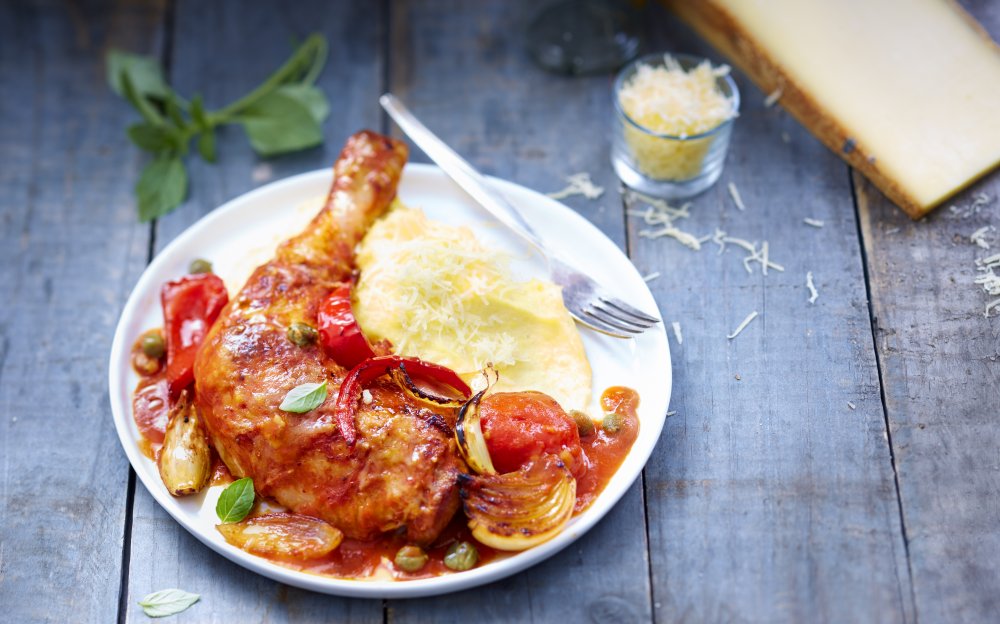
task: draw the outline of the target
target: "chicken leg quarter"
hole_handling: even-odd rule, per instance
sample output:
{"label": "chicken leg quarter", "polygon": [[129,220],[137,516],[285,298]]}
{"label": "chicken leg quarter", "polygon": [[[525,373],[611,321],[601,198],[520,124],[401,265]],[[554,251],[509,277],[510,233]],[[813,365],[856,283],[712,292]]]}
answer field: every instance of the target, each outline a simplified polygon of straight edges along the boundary
{"label": "chicken leg quarter", "polygon": [[[285,336],[289,325],[299,321],[315,326],[318,305],[337,284],[352,278],[355,246],[392,201],[408,153],[405,144],[367,131],[351,136],[334,167],[334,181],[325,205],[305,231],[280,245],[273,260],[257,268],[241,291],[230,301],[210,331],[195,361],[196,400],[213,445],[234,475],[253,477],[256,490],[296,512],[321,518],[355,539],[371,539],[386,531],[403,531],[413,543],[429,543],[436,537],[458,509],[457,477],[464,468],[453,439],[454,410],[423,406],[386,380],[370,388],[373,400],[362,402],[356,418],[358,441],[352,448],[346,444],[333,417],[333,405],[346,372],[317,345],[298,347]],[[303,415],[278,409],[287,392],[302,383],[328,381],[328,398],[321,406]]]}

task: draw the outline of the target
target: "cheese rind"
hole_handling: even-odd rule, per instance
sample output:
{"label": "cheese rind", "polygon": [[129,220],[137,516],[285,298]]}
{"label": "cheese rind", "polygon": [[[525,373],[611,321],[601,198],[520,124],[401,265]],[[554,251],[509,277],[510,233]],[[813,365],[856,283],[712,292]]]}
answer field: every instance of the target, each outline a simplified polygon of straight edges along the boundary
{"label": "cheese rind", "polygon": [[1000,51],[971,18],[952,2],[937,0],[719,0],[665,0],[683,18],[752,77],[765,92],[782,89],[781,104],[807,126],[824,143],[859,170],[911,216],[919,217],[1000,163]]}

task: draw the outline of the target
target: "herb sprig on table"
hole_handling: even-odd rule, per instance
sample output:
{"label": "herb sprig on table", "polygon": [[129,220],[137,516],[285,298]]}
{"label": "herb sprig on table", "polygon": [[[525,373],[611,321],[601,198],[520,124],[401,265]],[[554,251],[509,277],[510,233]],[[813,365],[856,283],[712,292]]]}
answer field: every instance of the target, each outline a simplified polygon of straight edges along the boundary
{"label": "herb sprig on table", "polygon": [[162,66],[155,58],[111,49],[106,58],[107,79],[111,90],[125,98],[138,112],[143,120],[127,126],[127,135],[133,144],[154,156],[144,169],[135,188],[140,220],[147,221],[170,212],[186,198],[188,187],[188,178],[184,160],[194,145],[198,154],[208,162],[216,162],[216,129],[225,125],[240,125],[245,132],[254,151],[261,156],[268,157],[321,145],[323,139],[321,125],[330,112],[325,94],[314,84],[325,64],[328,48],[325,36],[314,34],[303,41],[288,60],[261,84],[246,95],[218,110],[207,110],[200,95],[185,99],[167,83]]}

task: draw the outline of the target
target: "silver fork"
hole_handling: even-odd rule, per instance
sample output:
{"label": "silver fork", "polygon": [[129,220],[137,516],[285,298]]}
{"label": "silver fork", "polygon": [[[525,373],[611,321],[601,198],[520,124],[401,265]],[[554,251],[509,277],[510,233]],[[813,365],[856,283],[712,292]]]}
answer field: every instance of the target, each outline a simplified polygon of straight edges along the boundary
{"label": "silver fork", "polygon": [[558,258],[551,252],[520,213],[502,194],[491,187],[484,176],[429,130],[394,95],[386,93],[379,98],[380,104],[405,133],[450,177],[480,204],[504,224],[535,247],[548,263],[552,280],[561,287],[566,308],[577,321],[602,333],[621,338],[629,338],[661,322],[658,318],[642,311],[611,295],[591,278]]}

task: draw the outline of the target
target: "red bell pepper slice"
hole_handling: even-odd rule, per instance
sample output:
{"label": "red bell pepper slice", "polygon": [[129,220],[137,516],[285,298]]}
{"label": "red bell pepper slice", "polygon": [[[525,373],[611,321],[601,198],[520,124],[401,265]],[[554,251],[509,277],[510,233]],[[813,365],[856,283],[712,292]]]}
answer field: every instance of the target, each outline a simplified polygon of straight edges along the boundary
{"label": "red bell pepper slice", "polygon": [[193,367],[196,354],[210,328],[228,301],[228,293],[222,280],[214,274],[206,273],[186,276],[165,283],[160,291],[164,318],[164,331],[166,338],[166,373],[171,399],[176,399],[182,391],[193,382]]}
{"label": "red bell pepper slice", "polygon": [[363,388],[367,384],[397,368],[404,368],[405,372],[414,380],[447,385],[459,392],[466,400],[471,394],[471,389],[456,373],[447,367],[423,361],[417,358],[390,355],[372,357],[355,366],[348,374],[340,388],[335,407],[335,416],[342,435],[349,446],[353,446],[356,440],[355,414]]}
{"label": "red bell pepper slice", "polygon": [[335,288],[321,303],[317,315],[317,323],[322,347],[337,363],[349,369],[376,355],[373,348],[362,332],[353,313],[351,305],[351,283],[344,283]]}

